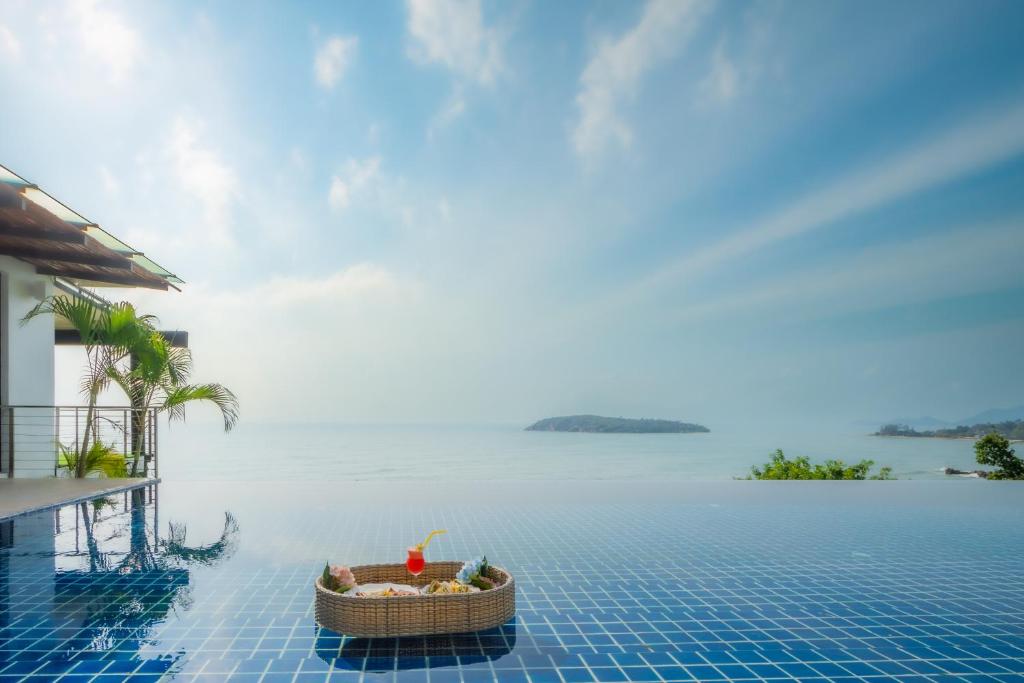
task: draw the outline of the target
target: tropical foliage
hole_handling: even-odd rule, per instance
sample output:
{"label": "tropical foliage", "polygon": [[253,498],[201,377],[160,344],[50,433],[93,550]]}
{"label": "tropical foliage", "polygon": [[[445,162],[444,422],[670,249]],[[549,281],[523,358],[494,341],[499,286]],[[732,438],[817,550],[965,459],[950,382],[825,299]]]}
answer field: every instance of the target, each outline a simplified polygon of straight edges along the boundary
{"label": "tropical foliage", "polygon": [[143,451],[147,416],[150,408],[173,419],[183,419],[186,404],[196,401],[209,401],[220,409],[226,431],[231,429],[238,420],[238,402],[233,393],[219,384],[188,384],[193,362],[188,349],[172,347],[156,328],[155,316],[139,314],[131,304],[123,302],[100,307],[82,298],[60,295],[46,298],[24,317],[22,324],[40,315],[49,314],[65,318],[78,333],[86,352],[87,366],[80,386],[87,400],[84,431],[76,454],[69,459],[61,447],[62,457],[77,478],[89,475],[90,452],[99,448],[96,431],[96,405],[100,393],[113,382],[125,392],[131,405],[131,476],[138,476],[140,457]]}
{"label": "tropical foliage", "polygon": [[[91,474],[97,474],[110,478],[127,477],[127,465],[125,456],[115,451],[112,446],[106,446],[96,440],[85,453],[83,462],[83,454],[76,449],[59,443],[58,467],[67,471],[74,476],[87,476]],[[78,475],[79,470],[84,474]]]}
{"label": "tropical foliage", "polygon": [[874,464],[873,460],[863,460],[856,464],[848,465],[841,460],[828,460],[823,463],[812,464],[806,456],[799,456],[791,460],[787,458],[782,450],[778,449],[772,455],[770,461],[761,468],[753,467],[747,479],[768,480],[886,480],[891,479],[891,467],[881,467],[877,474],[868,476]]}
{"label": "tropical foliage", "polygon": [[975,444],[976,459],[979,464],[995,466],[996,470],[989,472],[987,478],[992,479],[1024,479],[1024,460],[1016,456],[1015,451],[1010,446],[1008,439],[997,433],[990,433],[978,440]]}
{"label": "tropical foliage", "polygon": [[132,452],[132,476],[137,476],[145,431],[145,421],[149,408],[155,408],[158,413],[166,413],[170,419],[184,419],[186,404],[196,401],[209,401],[221,411],[225,431],[230,431],[238,420],[238,401],[231,391],[219,384],[213,383],[192,385],[188,383],[192,368],[192,358],[189,349],[171,346],[159,332],[154,330],[131,349],[131,365],[117,364],[108,369],[108,377],[124,391],[133,407]]}
{"label": "tropical foliage", "polygon": [[23,324],[41,315],[50,314],[65,318],[78,333],[86,352],[87,362],[86,370],[81,383],[81,389],[87,400],[87,406],[84,429],[75,460],[74,476],[81,478],[86,476],[86,465],[89,461],[88,455],[96,441],[95,428],[96,406],[99,395],[110,383],[109,371],[130,356],[132,349],[143,343],[153,329],[154,318],[150,316],[140,316],[130,304],[120,303],[101,308],[82,298],[63,296],[47,297],[30,311],[22,320]]}

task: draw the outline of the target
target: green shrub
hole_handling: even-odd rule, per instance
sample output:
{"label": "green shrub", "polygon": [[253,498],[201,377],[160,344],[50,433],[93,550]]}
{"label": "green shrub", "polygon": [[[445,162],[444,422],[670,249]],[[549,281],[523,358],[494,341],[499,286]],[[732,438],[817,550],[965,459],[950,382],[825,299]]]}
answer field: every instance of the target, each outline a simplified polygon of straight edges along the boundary
{"label": "green shrub", "polygon": [[853,465],[848,465],[840,460],[828,460],[823,463],[812,464],[806,456],[800,456],[791,460],[787,458],[781,449],[777,449],[769,461],[762,468],[752,467],[751,473],[746,479],[767,480],[886,480],[891,479],[891,467],[882,467],[876,475],[868,476],[874,462],[867,459]]}
{"label": "green shrub", "polygon": [[976,461],[980,464],[994,466],[998,468],[988,474],[988,479],[1024,479],[1024,460],[1016,456],[1015,451],[1010,446],[1008,439],[996,432],[992,432],[978,440],[975,444]]}
{"label": "green shrub", "polygon": [[84,476],[94,473],[104,477],[113,478],[122,478],[128,476],[126,459],[124,455],[116,452],[112,446],[106,446],[99,442],[95,442],[85,454],[85,462],[83,467],[79,468],[79,461],[80,455],[77,449],[59,443],[58,467],[67,470],[74,477],[79,471]]}

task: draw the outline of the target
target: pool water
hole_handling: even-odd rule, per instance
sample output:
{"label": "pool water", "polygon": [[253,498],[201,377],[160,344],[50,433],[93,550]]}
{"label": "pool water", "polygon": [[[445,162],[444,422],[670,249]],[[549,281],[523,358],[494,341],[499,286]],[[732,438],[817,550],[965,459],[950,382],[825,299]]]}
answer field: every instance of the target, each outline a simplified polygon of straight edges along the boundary
{"label": "pool water", "polygon": [[[1024,681],[1024,486],[995,482],[765,482],[665,483],[644,482],[366,483],[169,482],[142,492],[0,521],[0,681],[66,681],[329,681],[551,681]],[[428,561],[482,555],[513,572],[517,582],[517,618],[497,630],[449,637],[355,640],[317,628],[313,618],[313,580],[326,563],[403,562],[406,547],[437,527],[449,529],[428,548]]]}

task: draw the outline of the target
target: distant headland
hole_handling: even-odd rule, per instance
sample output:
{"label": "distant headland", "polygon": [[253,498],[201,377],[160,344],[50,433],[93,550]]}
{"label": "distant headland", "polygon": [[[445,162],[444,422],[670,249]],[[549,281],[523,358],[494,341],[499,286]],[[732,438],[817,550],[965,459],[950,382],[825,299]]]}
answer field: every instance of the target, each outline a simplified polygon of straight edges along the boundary
{"label": "distant headland", "polygon": [[1024,440],[1024,420],[1013,420],[997,423],[981,423],[968,426],[964,425],[948,428],[929,430],[918,430],[903,424],[888,424],[881,427],[874,435],[881,436],[914,437],[927,438],[948,438],[953,439],[960,438],[971,439],[978,438],[990,433],[997,433],[1013,441]]}
{"label": "distant headland", "polygon": [[604,417],[593,415],[575,415],[542,419],[527,427],[526,431],[584,432],[595,433],[703,433],[711,431],[702,425],[662,419],[636,419]]}

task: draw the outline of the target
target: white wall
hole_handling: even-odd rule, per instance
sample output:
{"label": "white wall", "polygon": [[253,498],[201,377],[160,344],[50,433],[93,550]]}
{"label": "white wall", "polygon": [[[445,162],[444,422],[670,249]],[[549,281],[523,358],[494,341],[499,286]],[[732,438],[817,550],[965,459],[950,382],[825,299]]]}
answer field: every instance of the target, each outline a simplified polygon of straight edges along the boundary
{"label": "white wall", "polygon": [[[52,278],[36,274],[32,266],[7,256],[0,256],[0,272],[3,278],[0,324],[2,328],[2,379],[4,404],[14,406],[52,406],[54,402],[54,322],[52,316],[42,315],[22,326],[21,319],[42,299],[54,293]],[[14,418],[15,456],[14,477],[19,478],[53,476],[55,447],[52,409],[16,409]],[[2,435],[5,454],[8,442],[6,416]]]}

